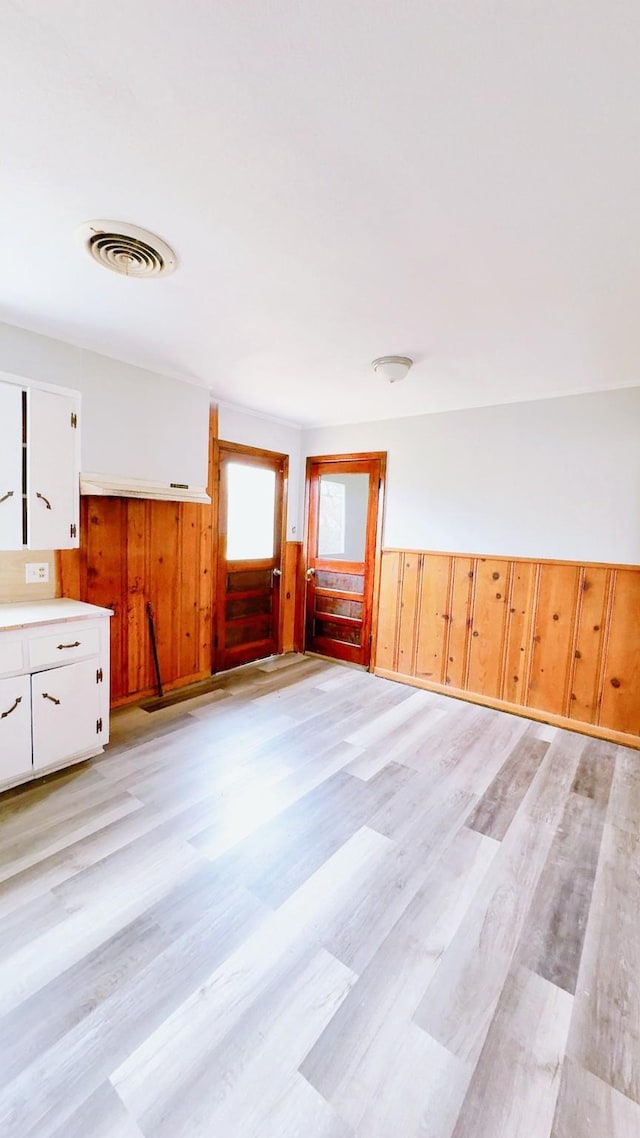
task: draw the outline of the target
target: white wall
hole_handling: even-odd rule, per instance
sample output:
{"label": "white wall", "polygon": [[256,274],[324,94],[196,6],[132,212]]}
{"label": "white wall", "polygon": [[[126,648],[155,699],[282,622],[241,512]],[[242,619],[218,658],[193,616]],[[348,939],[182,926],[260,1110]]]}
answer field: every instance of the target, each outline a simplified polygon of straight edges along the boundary
{"label": "white wall", "polygon": [[256,414],[222,403],[219,407],[219,423],[218,432],[221,440],[273,451],[289,456],[289,473],[287,527],[287,541],[301,541],[303,533],[302,512],[304,497],[304,470],[301,463],[301,445],[302,433],[299,428],[279,420]]}
{"label": "white wall", "polygon": [[209,393],[204,389],[0,322],[0,370],[22,377],[77,389],[82,393],[81,467],[83,471],[165,482],[183,482],[196,486],[207,486]]}
{"label": "white wall", "polygon": [[385,449],[388,453],[387,492],[384,544],[388,547],[640,564],[640,387],[622,390],[378,422],[303,431],[303,456]]}

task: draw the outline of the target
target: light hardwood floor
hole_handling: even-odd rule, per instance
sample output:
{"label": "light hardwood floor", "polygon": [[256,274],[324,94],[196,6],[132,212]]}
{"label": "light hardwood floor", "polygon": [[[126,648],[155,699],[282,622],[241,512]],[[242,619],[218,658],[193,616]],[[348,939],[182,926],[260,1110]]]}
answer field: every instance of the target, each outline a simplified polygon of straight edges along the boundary
{"label": "light hardwood floor", "polygon": [[105,757],[0,798],[0,1131],[3,1138],[563,1138],[638,1138],[640,1132],[640,754],[523,719],[416,690],[318,659],[291,656],[222,676],[214,692],[150,715],[135,707],[113,716],[113,744]]}

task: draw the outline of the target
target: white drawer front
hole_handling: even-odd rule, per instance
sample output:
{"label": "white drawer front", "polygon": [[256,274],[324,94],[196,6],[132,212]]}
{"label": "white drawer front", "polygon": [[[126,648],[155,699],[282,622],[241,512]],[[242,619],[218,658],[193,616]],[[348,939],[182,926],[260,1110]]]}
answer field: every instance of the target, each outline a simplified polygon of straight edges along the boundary
{"label": "white drawer front", "polygon": [[24,644],[22,639],[18,639],[3,635],[0,635],[0,676],[14,674],[18,674],[24,670]]}
{"label": "white drawer front", "polygon": [[29,645],[30,667],[34,669],[45,667],[64,665],[79,659],[98,655],[100,645],[99,630],[93,625],[84,626],[61,623],[53,634],[49,633],[45,636],[32,638]]}
{"label": "white drawer front", "polygon": [[29,675],[0,680],[0,785],[30,773],[32,769],[31,744],[31,714],[30,679]]}
{"label": "white drawer front", "polygon": [[34,770],[61,763],[77,754],[100,748],[99,714],[99,687],[96,681],[95,662],[88,661],[40,672],[31,676],[33,727],[33,754]]}

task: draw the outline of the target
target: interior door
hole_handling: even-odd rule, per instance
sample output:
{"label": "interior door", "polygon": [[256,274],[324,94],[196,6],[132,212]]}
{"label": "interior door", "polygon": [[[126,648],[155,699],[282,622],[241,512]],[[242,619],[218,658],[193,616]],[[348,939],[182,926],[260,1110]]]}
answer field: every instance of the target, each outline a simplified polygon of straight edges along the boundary
{"label": "interior door", "polygon": [[216,628],[214,640],[214,671],[220,671],[280,652],[280,593],[283,529],[284,495],[288,461],[285,455],[220,442],[218,446],[219,466],[219,539],[216,598]]}
{"label": "interior door", "polygon": [[369,667],[371,654],[373,602],[376,562],[380,542],[382,497],[386,455],[378,454],[310,458],[307,463],[307,492],[308,498],[306,560],[306,609],[305,650]]}

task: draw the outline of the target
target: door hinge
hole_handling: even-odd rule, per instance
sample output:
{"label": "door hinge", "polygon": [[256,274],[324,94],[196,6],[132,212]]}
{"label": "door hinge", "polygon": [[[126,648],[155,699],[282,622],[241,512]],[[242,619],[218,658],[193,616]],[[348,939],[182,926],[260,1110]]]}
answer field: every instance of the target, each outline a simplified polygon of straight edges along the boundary
{"label": "door hinge", "polygon": [[104,682],[103,681],[103,670],[102,668],[98,668],[96,672],[96,683]]}
{"label": "door hinge", "polygon": [[77,528],[75,523],[71,523],[70,526],[70,537],[72,538],[76,538],[77,534]]}
{"label": "door hinge", "polygon": [[75,412],[71,412],[71,417],[70,415],[71,423],[71,428],[76,429],[78,424],[77,415]]}
{"label": "door hinge", "polygon": [[103,722],[102,718],[99,718],[96,723],[96,733],[98,734],[102,732],[103,728]]}
{"label": "door hinge", "polygon": [[383,479],[379,478],[378,486],[378,490],[380,490],[382,485],[382,480]]}

